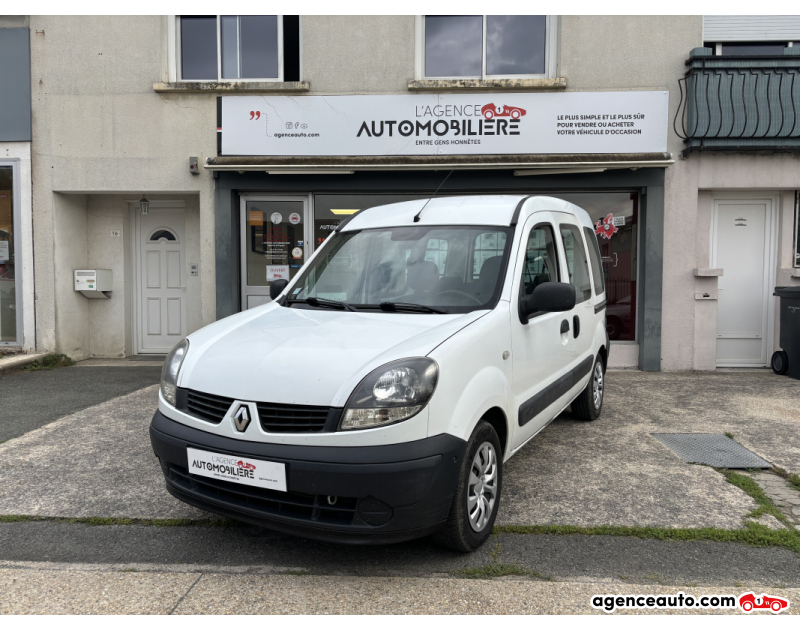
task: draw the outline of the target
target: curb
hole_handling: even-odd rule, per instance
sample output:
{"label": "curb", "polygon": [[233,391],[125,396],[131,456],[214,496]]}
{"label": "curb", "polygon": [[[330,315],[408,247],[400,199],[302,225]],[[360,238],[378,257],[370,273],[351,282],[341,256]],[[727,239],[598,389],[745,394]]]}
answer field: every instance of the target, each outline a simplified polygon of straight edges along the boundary
{"label": "curb", "polygon": [[14,370],[34,362],[46,355],[43,353],[36,353],[34,354],[23,354],[2,358],[0,358],[0,375],[4,374],[5,372]]}

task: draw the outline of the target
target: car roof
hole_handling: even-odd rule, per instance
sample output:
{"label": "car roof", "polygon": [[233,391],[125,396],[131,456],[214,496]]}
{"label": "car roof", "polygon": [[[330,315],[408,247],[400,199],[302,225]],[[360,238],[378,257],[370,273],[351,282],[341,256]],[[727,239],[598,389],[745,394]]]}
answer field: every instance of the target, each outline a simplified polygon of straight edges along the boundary
{"label": "car roof", "polygon": [[[509,226],[518,218],[522,221],[530,213],[544,211],[564,212],[575,215],[583,225],[591,226],[592,222],[585,210],[569,202],[549,196],[509,195],[471,195],[422,199],[372,207],[361,211],[353,215],[339,226],[339,231],[350,231],[386,227],[435,225],[476,225]],[[418,222],[414,222],[414,217],[425,207]],[[521,201],[525,202],[519,214],[516,211]]]}

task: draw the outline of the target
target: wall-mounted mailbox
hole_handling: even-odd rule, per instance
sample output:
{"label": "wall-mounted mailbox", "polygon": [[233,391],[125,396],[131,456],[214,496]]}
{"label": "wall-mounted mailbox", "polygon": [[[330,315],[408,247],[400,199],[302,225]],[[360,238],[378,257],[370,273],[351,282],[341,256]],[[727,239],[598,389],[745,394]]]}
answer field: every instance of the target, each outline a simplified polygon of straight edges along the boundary
{"label": "wall-mounted mailbox", "polygon": [[74,270],[74,290],[80,292],[88,298],[94,298],[105,299],[109,298],[113,287],[113,278],[111,270],[103,269],[90,270],[84,269],[79,270]]}

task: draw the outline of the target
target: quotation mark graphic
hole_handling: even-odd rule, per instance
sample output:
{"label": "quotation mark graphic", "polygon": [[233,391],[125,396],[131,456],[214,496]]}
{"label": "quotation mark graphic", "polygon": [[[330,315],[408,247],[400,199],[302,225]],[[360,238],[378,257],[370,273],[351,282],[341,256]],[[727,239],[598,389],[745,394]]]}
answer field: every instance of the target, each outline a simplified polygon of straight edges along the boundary
{"label": "quotation mark graphic", "polygon": [[250,114],[250,120],[256,119],[257,121],[260,117],[261,113],[260,111],[251,111]]}

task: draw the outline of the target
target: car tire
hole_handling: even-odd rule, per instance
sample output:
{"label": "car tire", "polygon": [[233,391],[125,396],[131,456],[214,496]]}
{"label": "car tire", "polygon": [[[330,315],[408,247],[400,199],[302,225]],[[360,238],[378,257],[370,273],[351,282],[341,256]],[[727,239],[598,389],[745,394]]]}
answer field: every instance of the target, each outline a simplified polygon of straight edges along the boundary
{"label": "car tire", "polygon": [[605,382],[605,371],[602,359],[598,354],[593,366],[589,381],[586,387],[573,402],[571,406],[573,415],[578,418],[585,421],[593,421],[600,417],[604,400]]}
{"label": "car tire", "polygon": [[771,366],[775,374],[784,375],[788,372],[789,364],[788,354],[783,350],[779,350],[774,353],[771,358]]}
{"label": "car tire", "polygon": [[607,317],[606,324],[606,330],[610,340],[616,340],[621,336],[623,329],[622,321],[618,318],[614,316],[609,316],[611,317]]}
{"label": "car tire", "polygon": [[[491,534],[499,506],[502,487],[502,451],[498,435],[492,425],[481,420],[474,431],[467,445],[461,465],[457,486],[446,525],[432,537],[441,545],[454,550],[464,552],[472,552],[481,546]],[[487,504],[486,495],[494,491],[494,500],[488,508],[488,519],[486,515]],[[470,502],[475,506],[475,510],[470,510]],[[479,484],[474,483],[477,477]],[[482,503],[483,509],[478,508]]]}

